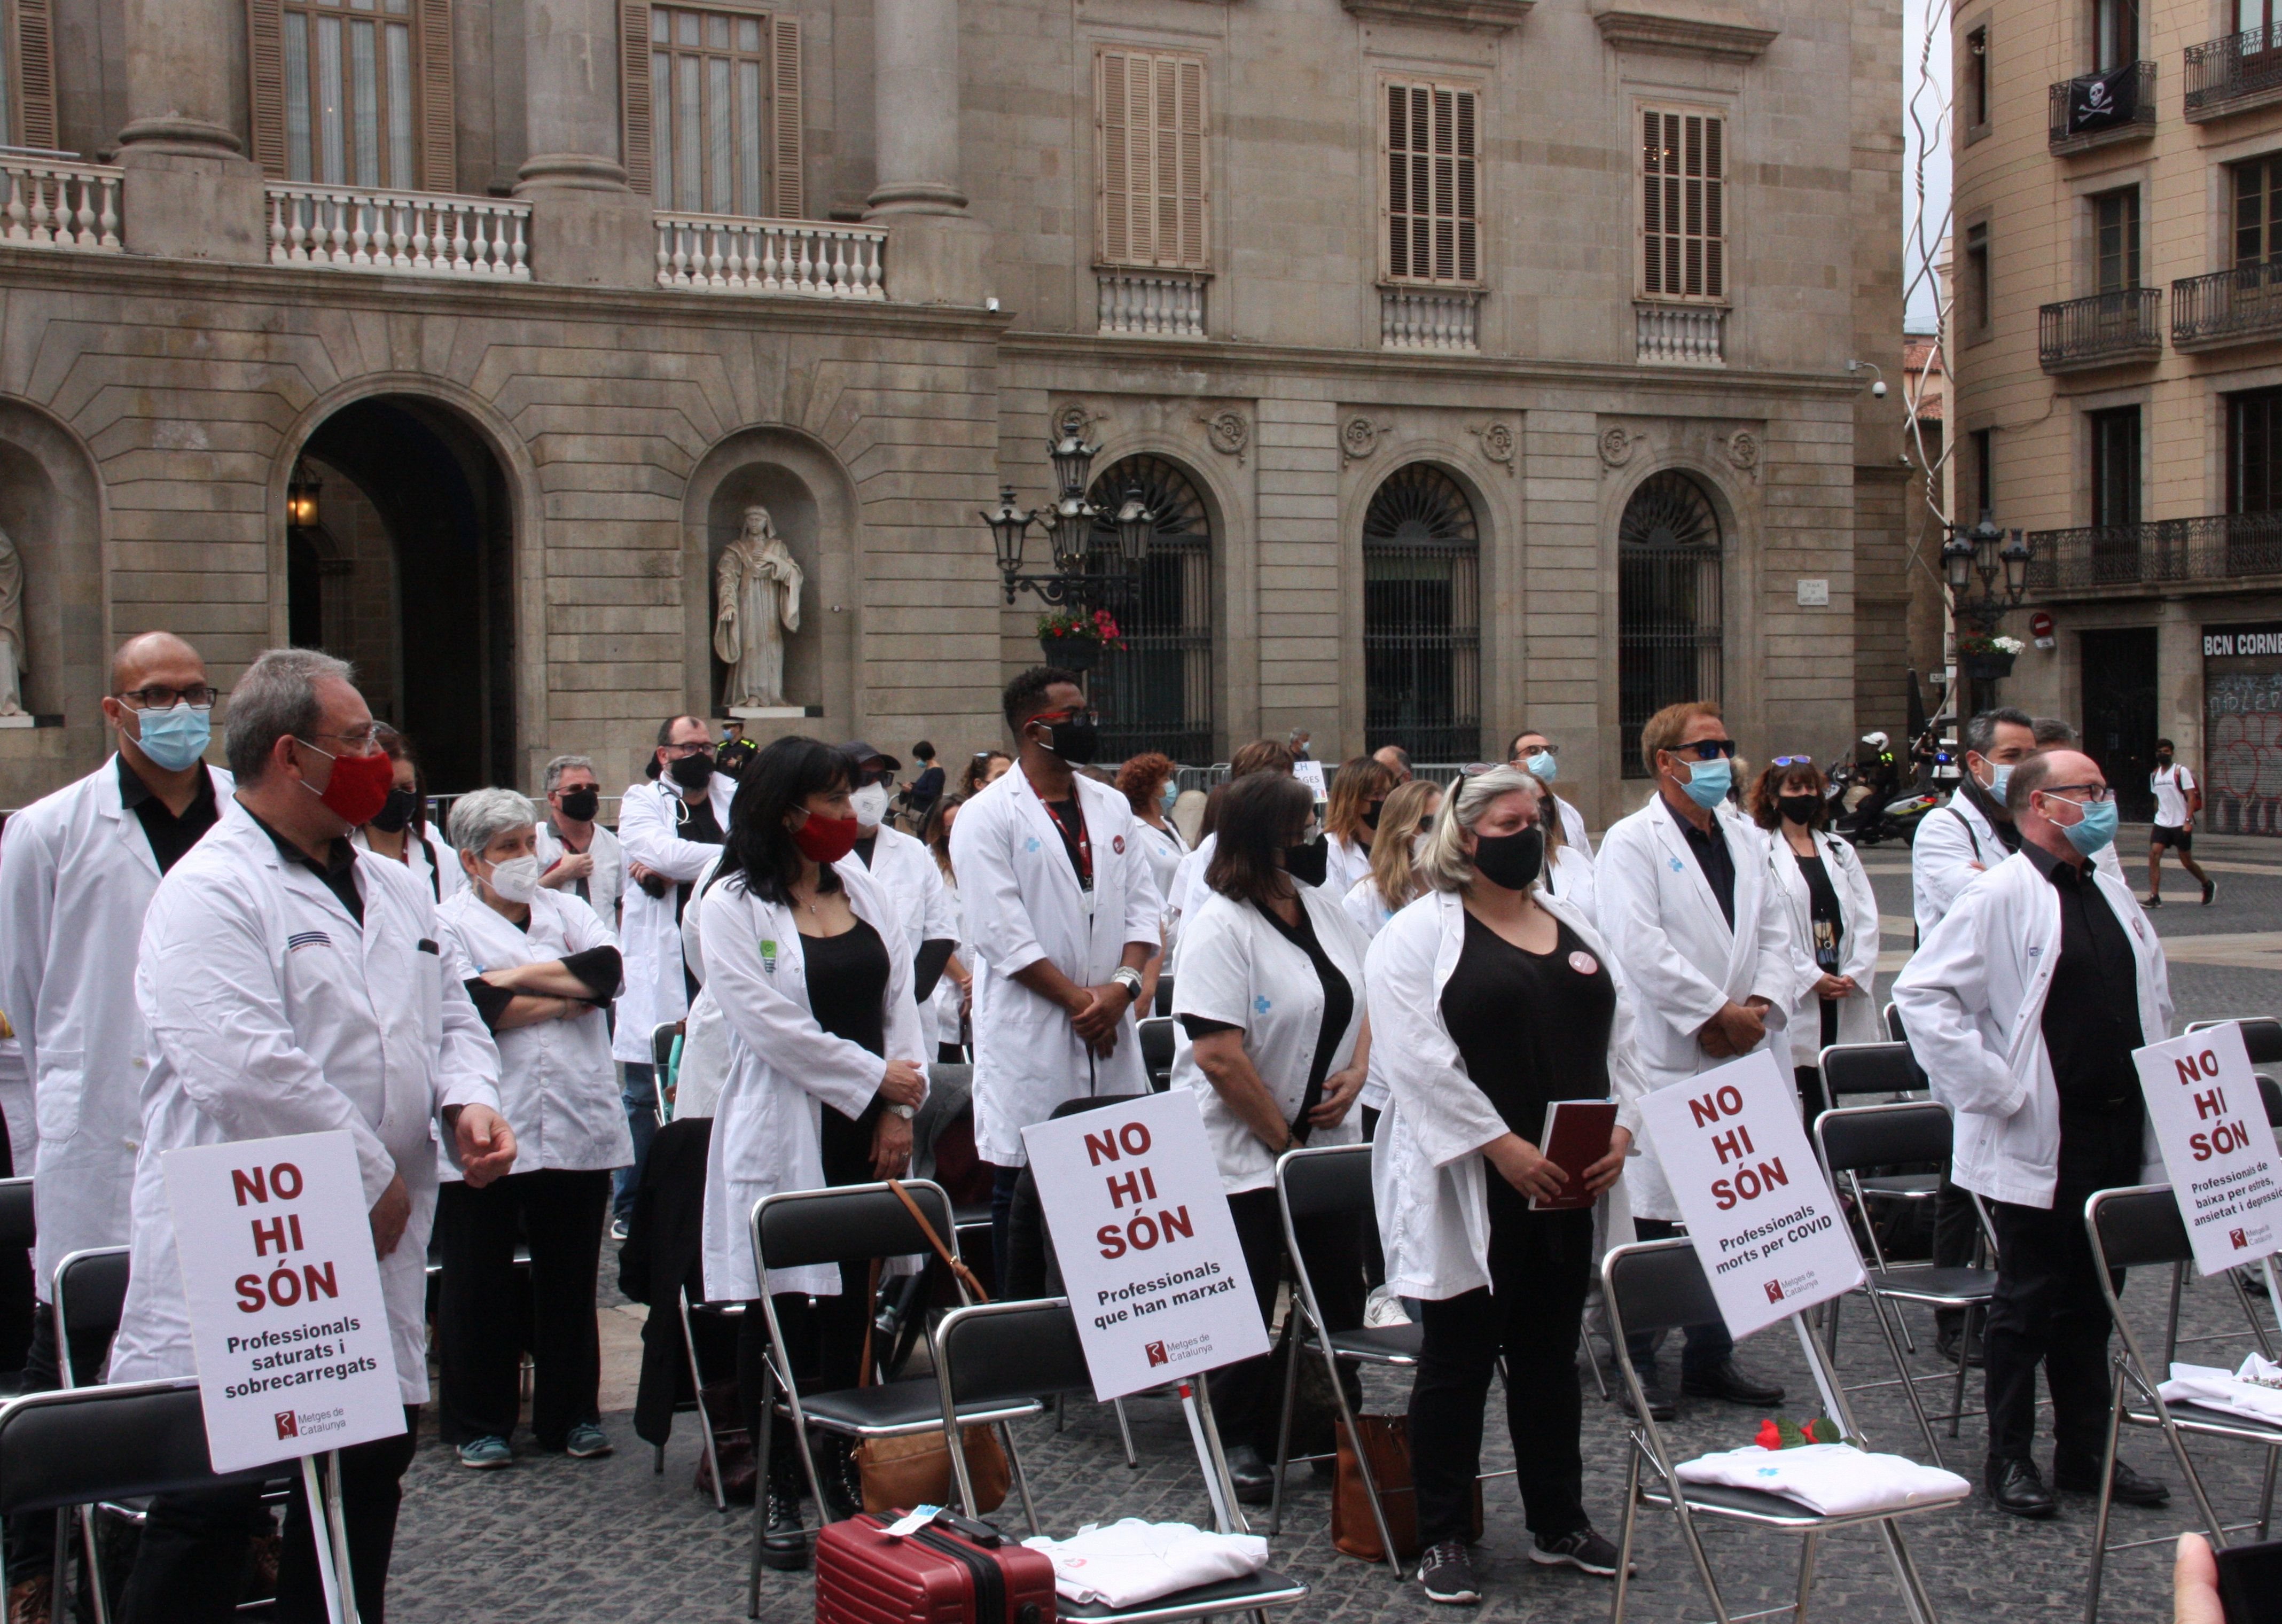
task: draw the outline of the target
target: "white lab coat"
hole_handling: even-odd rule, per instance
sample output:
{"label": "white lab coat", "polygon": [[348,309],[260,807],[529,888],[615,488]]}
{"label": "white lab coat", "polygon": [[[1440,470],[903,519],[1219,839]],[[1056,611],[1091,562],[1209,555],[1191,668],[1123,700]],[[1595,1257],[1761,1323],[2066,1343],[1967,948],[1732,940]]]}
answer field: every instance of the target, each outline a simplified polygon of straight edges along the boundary
{"label": "white lab coat", "polygon": [[[936,1044],[962,1045],[963,1039],[961,989],[947,972],[939,978],[929,1005],[933,1019],[928,1023]],[[953,878],[946,874],[943,880],[957,925],[955,956],[971,976],[976,971],[972,945],[966,936],[959,890]]]}
{"label": "white lab coat", "polygon": [[[408,838],[400,865],[416,876],[432,901],[439,904],[469,889],[468,877],[456,852],[433,828],[418,831],[408,829]],[[365,828],[360,828],[351,830],[349,839],[361,853],[372,852]]]}
{"label": "white lab coat", "polygon": [[188,1376],[196,1369],[161,1162],[176,1147],[344,1129],[353,1138],[368,1206],[400,1174],[411,1197],[411,1216],[399,1245],[379,1265],[403,1401],[426,1402],[425,1263],[436,1202],[439,1113],[447,1106],[498,1105],[499,1053],[461,983],[446,974],[431,893],[403,864],[359,855],[354,871],[364,905],[361,929],[315,873],[283,859],[268,835],[232,799],[218,825],[161,882],[143,928],[136,995],[151,1038],[152,1064],[144,1092],[144,1137],[135,1170],[130,1284],[107,1378],[115,1382]]}
{"label": "white lab coat", "polygon": [[[627,1119],[622,1104],[605,1011],[598,1006],[569,1021],[547,1021],[493,1034],[500,1054],[501,1112],[517,1138],[516,1171],[612,1169],[633,1165],[634,1159]],[[488,971],[554,960],[617,944],[585,901],[542,888],[533,894],[527,933],[498,913],[470,885],[437,910],[446,975],[462,983]],[[449,1151],[439,1146],[439,1177],[448,1183],[462,1177]]]}
{"label": "white lab coat", "polygon": [[[1873,887],[1851,843],[1825,830],[1813,836],[1840,905],[1842,933],[1838,974],[1853,978],[1858,991],[1839,1003],[1836,1041],[1843,1045],[1882,1041],[1873,989],[1881,942],[1877,901]],[[1797,857],[1779,830],[1767,842],[1774,883],[1791,930],[1803,983],[1789,1014],[1791,1064],[1795,1068],[1818,1067],[1821,1033],[1820,999],[1813,990],[1821,972],[1814,959],[1811,893]]]}
{"label": "white lab coat", "polygon": [[[0,846],[0,1005],[17,1030],[30,1088],[37,1147],[18,1171],[35,1176],[35,1287],[41,1301],[50,1298],[54,1267],[73,1250],[126,1245],[149,1048],[134,991],[134,949],[161,875],[140,820],[123,804],[115,754],[93,773],[12,815]],[[227,811],[235,784],[228,772],[208,766],[218,811]]]}
{"label": "white lab coat", "polygon": [[[707,892],[704,944],[707,983],[729,1024],[731,1063],[709,1146],[702,1227],[703,1279],[709,1301],[749,1301],[762,1294],[749,1223],[757,1201],[771,1193],[826,1187],[820,1135],[824,1105],[855,1118],[868,1107],[884,1077],[885,1061],[853,1043],[824,1031],[811,1014],[804,949],[793,909],[767,902],[732,878]],[[855,915],[875,929],[890,949],[883,1011],[886,1059],[910,1061],[925,1072],[927,1059],[910,959],[893,951],[900,926],[896,910],[859,862],[844,859],[834,866]],[[771,1270],[767,1291],[836,1296],[842,1286],[837,1265]]]}
{"label": "white lab coat", "polygon": [[[1203,877],[1216,847],[1216,835],[1207,833],[1177,862],[1169,890],[1163,892],[1171,940],[1177,942],[1181,923],[1210,893]],[[1176,955],[1168,955],[1167,968],[1173,967]]]}
{"label": "white lab coat", "polygon": [[[1488,1098],[1471,1080],[1441,1013],[1441,995],[1463,953],[1466,914],[1457,894],[1431,891],[1397,913],[1370,944],[1365,968],[1372,1034],[1371,1071],[1390,1084],[1392,1098],[1373,1139],[1373,1184],[1389,1288],[1400,1296],[1440,1301],[1491,1285],[1486,1178],[1495,1176],[1479,1152],[1511,1130]],[[1618,959],[1588,920],[1563,899],[1540,891],[1538,904],[1565,925],[1609,970],[1618,992],[1610,1039],[1609,1074],[1619,1125],[1640,1138],[1637,1100],[1648,1086],[1636,1048],[1634,998]],[[1636,1154],[1627,1164],[1627,1177],[1650,1158]]]}
{"label": "white lab coat", "polygon": [[1597,921],[1597,889],[1595,860],[1576,846],[1565,844],[1550,853],[1551,859],[1543,876],[1542,888],[1548,895],[1556,896],[1574,905],[1588,921]]}
{"label": "white lab coat", "polygon": [[[1242,1028],[1244,1051],[1287,1123],[1298,1119],[1317,1048],[1324,1005],[1323,987],[1308,954],[1283,936],[1256,905],[1209,892],[1187,926],[1188,955],[1176,985],[1173,1014],[1191,1015]],[[1276,1155],[1222,1099],[1197,1062],[1185,1022],[1177,1022],[1170,1087],[1196,1092],[1226,1193],[1274,1187]],[[1347,1023],[1334,1041],[1326,1079],[1349,1066],[1365,1014],[1363,967],[1368,941],[1327,890],[1300,885],[1297,892],[1326,959],[1346,978],[1354,1002]],[[1335,1126],[1313,1128],[1307,1141],[1310,1146],[1357,1144],[1362,1138],[1359,1104]]]}
{"label": "white lab coat", "polygon": [[[1913,908],[1920,941],[1943,919],[1965,887],[2006,859],[2009,851],[1989,820],[1961,791],[1922,819],[1912,844]],[[2095,865],[2123,882],[2122,864],[2112,843],[2094,857]]]}
{"label": "white lab coat", "polygon": [[[1780,1056],[1789,1053],[1783,1027],[1799,991],[1799,970],[1787,914],[1774,891],[1762,832],[1723,809],[1715,814],[1736,869],[1733,928],[1661,795],[1608,829],[1595,863],[1599,925],[1636,1001],[1640,1061],[1650,1090],[1684,1080],[1719,1064],[1696,1042],[1696,1032],[1726,1004],[1760,996],[1769,1001],[1763,1045]],[[1634,1216],[1670,1221],[1681,1216],[1651,1148],[1627,1168],[1626,1181]]]}
{"label": "white lab coat", "polygon": [[1393,911],[1388,908],[1375,882],[1367,874],[1349,887],[1342,900],[1342,910],[1362,932],[1366,941],[1373,939],[1393,916]]}
{"label": "white lab coat", "polygon": [[675,1076],[671,1110],[673,1119],[714,1116],[729,1070],[729,1028],[718,1001],[706,985],[702,921],[710,881],[718,866],[718,855],[702,871],[682,919],[683,960],[701,985],[684,1018],[680,1055]]}
{"label": "white lab coat", "polygon": [[[2025,851],[2007,858],[1965,890],[1906,964],[1891,990],[1913,1051],[1930,1079],[1932,1092],[1955,1113],[1952,1179],[1990,1200],[2049,1209],[2057,1183],[2061,1106],[2041,1025],[2044,1006],[2061,951],[2061,906],[2053,886]],[[2131,942],[2137,974],[2139,1022],[2145,1042],[2167,1039],[2174,1011],[2164,951],[2127,883],[2105,870],[2095,870],[2096,884]],[[2151,1127],[2143,1154],[2146,1178],[2162,1180]]]}
{"label": "white lab coat", "polygon": [[[594,860],[594,873],[585,882],[587,890],[586,902],[616,941],[621,922],[621,898],[625,882],[624,852],[617,835],[604,825],[595,823],[589,850]],[[554,826],[543,817],[537,826],[537,856],[541,874],[547,873],[569,851]],[[576,899],[578,892],[570,885],[547,889]]]}
{"label": "white lab coat", "polygon": [[1580,852],[1588,863],[1595,859],[1595,852],[1584,816],[1575,805],[1558,795],[1556,790],[1555,796],[1562,824],[1563,840],[1567,846]]}
{"label": "white lab coat", "polygon": [[[616,1008],[613,1054],[619,1061],[652,1064],[651,1035],[656,1026],[683,1019],[687,1007],[680,929],[677,915],[678,884],[694,881],[722,849],[717,844],[683,840],[677,834],[680,794],[667,779],[629,786],[622,799],[617,835],[626,864],[638,862],[668,880],[663,897],[653,897],[629,877],[623,887],[619,936],[626,978]],[[737,781],[717,772],[708,791],[717,822],[726,833]]]}
{"label": "white lab coat", "polygon": [[1080,773],[1073,780],[1091,841],[1096,884],[1084,892],[1052,818],[1019,764],[964,805],[952,830],[953,865],[961,880],[963,923],[988,967],[977,975],[974,1005],[974,1133],[981,1159],[1003,1167],[1027,1163],[1021,1130],[1047,1117],[1064,1100],[1090,1094],[1138,1094],[1149,1092],[1131,1010],[1120,1020],[1114,1053],[1106,1060],[1094,1057],[1061,1008],[1013,979],[1013,973],[1045,959],[1079,986],[1101,986],[1118,967],[1127,944],[1159,946],[1162,906],[1139,838],[1145,832],[1122,794]]}
{"label": "white lab coat", "polygon": [[895,909],[900,923],[898,933],[886,936],[892,952],[899,943],[908,960],[915,961],[920,944],[926,940],[958,941],[959,922],[956,911],[934,855],[924,843],[909,835],[883,825],[873,831],[876,837],[870,865],[852,854],[850,862],[868,870]]}
{"label": "white lab coat", "polygon": [[1328,849],[1325,879],[1322,887],[1334,898],[1342,898],[1358,881],[1368,878],[1370,866],[1370,848],[1358,842],[1351,842],[1335,834],[1327,834],[1325,837]]}

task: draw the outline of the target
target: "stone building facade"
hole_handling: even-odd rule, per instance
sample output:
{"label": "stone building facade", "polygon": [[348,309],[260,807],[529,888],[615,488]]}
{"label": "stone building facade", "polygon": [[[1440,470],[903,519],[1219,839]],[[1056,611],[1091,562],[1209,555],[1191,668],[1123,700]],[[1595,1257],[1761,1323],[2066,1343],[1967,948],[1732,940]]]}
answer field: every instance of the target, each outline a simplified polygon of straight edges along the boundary
{"label": "stone building facade", "polygon": [[19,804],[96,758],[107,647],[156,625],[197,640],[225,684],[258,649],[296,636],[356,657],[378,710],[415,733],[439,789],[534,779],[553,753],[588,751],[624,782],[670,712],[720,713],[712,564],[753,502],[767,506],[807,578],[778,728],[960,750],[999,742],[998,686],[1037,655],[1035,602],[1006,605],[980,510],[1006,482],[1027,507],[1051,500],[1048,442],[1073,431],[1096,444],[1094,500],[1143,493],[1157,522],[1122,652],[1093,676],[1114,740],[1210,762],[1248,736],[1307,726],[1325,757],[1395,739],[1425,760],[1476,758],[1525,719],[1564,742],[1564,783],[1600,819],[1620,811],[1630,730],[1653,702],[1718,690],[1748,749],[1836,750],[1858,727],[1898,723],[1898,673],[1857,664],[1862,627],[1890,611],[1856,582],[1892,576],[1906,493],[1895,403],[1872,401],[1850,357],[1898,369],[1900,0],[791,0],[776,11],[741,0],[16,0],[6,41],[9,136],[26,150],[0,154],[0,519],[27,566],[27,727],[0,728],[0,804]]}

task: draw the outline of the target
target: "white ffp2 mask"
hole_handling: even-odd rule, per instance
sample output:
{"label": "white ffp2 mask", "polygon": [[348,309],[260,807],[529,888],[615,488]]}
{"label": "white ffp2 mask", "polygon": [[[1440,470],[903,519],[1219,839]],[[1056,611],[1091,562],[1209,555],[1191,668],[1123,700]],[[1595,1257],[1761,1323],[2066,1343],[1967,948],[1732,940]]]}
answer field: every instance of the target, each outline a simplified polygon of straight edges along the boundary
{"label": "white ffp2 mask", "polygon": [[517,904],[527,904],[532,899],[538,888],[539,873],[537,858],[532,854],[501,861],[494,866],[487,881],[493,891],[503,900]]}
{"label": "white ffp2 mask", "polygon": [[889,797],[887,789],[881,785],[871,784],[853,791],[850,797],[852,811],[859,825],[866,828],[876,828],[882,822],[888,808]]}

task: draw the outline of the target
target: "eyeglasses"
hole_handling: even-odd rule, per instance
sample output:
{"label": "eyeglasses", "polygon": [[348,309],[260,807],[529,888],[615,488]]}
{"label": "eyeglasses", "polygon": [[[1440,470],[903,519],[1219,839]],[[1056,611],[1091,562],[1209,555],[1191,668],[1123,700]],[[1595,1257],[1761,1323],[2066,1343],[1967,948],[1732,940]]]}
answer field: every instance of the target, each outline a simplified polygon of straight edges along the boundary
{"label": "eyeglasses", "polygon": [[716,747],[710,742],[672,743],[661,747],[676,758],[686,758],[694,755],[713,756]]}
{"label": "eyeglasses", "polygon": [[1782,768],[1798,765],[1812,765],[1813,758],[1811,755],[1797,755],[1780,756],[1773,758],[1771,765],[1775,767]]}
{"label": "eyeglasses", "polygon": [[331,739],[355,748],[359,753],[366,753],[377,746],[384,732],[393,732],[382,723],[373,722],[356,728],[335,733],[314,732],[307,735],[299,735],[303,743],[314,739]]}
{"label": "eyeglasses", "polygon": [[854,772],[852,788],[857,789],[891,783],[893,777],[893,771],[885,769],[859,769]]}
{"label": "eyeglasses", "polygon": [[2043,787],[2041,793],[2058,796],[2081,793],[2084,804],[2105,804],[2115,800],[2115,792],[2112,787],[2102,784],[2066,784]]}
{"label": "eyeglasses", "polygon": [[1548,742],[1533,747],[1519,747],[1509,758],[1509,765],[1519,765],[1531,756],[1541,753],[1557,757],[1561,747]]}
{"label": "eyeglasses", "polygon": [[160,686],[151,686],[121,692],[117,697],[125,702],[131,702],[135,709],[172,710],[177,703],[186,703],[194,710],[209,711],[220,695],[220,690],[200,683],[182,689]]}
{"label": "eyeglasses", "polygon": [[1089,708],[1037,713],[1029,719],[1035,722],[1051,725],[1067,722],[1087,725],[1098,725],[1098,712]]}
{"label": "eyeglasses", "polygon": [[1678,756],[1693,755],[1696,759],[1707,762],[1722,756],[1732,758],[1736,751],[1736,742],[1731,739],[1707,739],[1673,747],[1667,752]]}
{"label": "eyeglasses", "polygon": [[1473,777],[1498,770],[1498,764],[1475,762],[1463,765],[1460,769],[1461,775],[1464,777]]}

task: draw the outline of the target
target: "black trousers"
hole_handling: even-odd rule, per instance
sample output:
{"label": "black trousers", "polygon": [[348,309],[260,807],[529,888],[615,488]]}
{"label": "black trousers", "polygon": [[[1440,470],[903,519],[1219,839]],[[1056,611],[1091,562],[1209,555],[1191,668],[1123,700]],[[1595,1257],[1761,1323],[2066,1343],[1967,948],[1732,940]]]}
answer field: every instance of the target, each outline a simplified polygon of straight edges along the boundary
{"label": "black trousers", "polygon": [[1493,1174],[1489,1189],[1491,1286],[1423,1304],[1423,1345],[1409,1405],[1409,1428],[1421,1546],[1465,1538],[1470,1531],[1474,1483],[1479,1466],[1487,1390],[1500,1354],[1505,1358],[1507,1417],[1528,1527],[1541,1542],[1550,1542],[1590,1524],[1582,1504],[1581,1401],[1577,1358],[1582,1313],[1593,1262],[1593,1211],[1530,1212],[1525,1201]]}
{"label": "black trousers", "polygon": [[[1284,1360],[1277,1348],[1211,1371],[1207,1383],[1216,1427],[1228,1448],[1249,1442],[1272,1463],[1281,1415]],[[1366,1290],[1363,1284],[1361,1224],[1352,1215],[1330,1214],[1297,1222],[1294,1227],[1322,1314],[1331,1331],[1353,1330],[1361,1325]],[[1285,1244],[1275,1192],[1272,1187],[1229,1195],[1229,1204],[1263,1325],[1270,1325],[1284,1271]]]}
{"label": "black trousers", "polygon": [[[1682,1379],[1711,1371],[1733,1355],[1734,1342],[1723,1322],[1715,1321],[1687,1327],[1681,1364]],[[1654,1368],[1657,1336],[1656,1333],[1634,1333],[1627,1336],[1627,1351],[1644,1380]],[[1636,1217],[1634,1224],[1636,1237],[1641,1241],[1670,1239],[1682,1232],[1675,1221]]]}
{"label": "black trousers", "polygon": [[[48,1571],[54,1551],[55,1512],[44,1511],[9,1517],[6,1530],[6,1565],[11,1574],[27,1578],[34,1573]],[[52,1304],[35,1303],[32,1317],[32,1336],[23,1369],[20,1392],[27,1394],[61,1388],[60,1358]],[[74,1349],[74,1386],[94,1385],[101,1382],[108,1355],[109,1339],[93,1340]]]}
{"label": "black trousers", "polygon": [[519,1364],[524,1340],[514,1278],[514,1254],[519,1238],[529,1244],[532,1315],[529,1342],[533,1360],[532,1434],[542,1449],[561,1449],[572,1425],[598,1420],[599,1347],[595,1302],[602,1232],[610,1195],[610,1171],[548,1169],[508,1175],[479,1190],[456,1181],[440,1185],[435,1231],[441,1257],[437,1318],[440,1383],[439,1430],[445,1441],[456,1445],[488,1436],[512,1437],[520,1412]]}
{"label": "black trousers", "polygon": [[[1936,1266],[1951,1268],[1969,1266],[1980,1230],[1969,1193],[1944,1177],[1938,1187],[1935,1203],[1932,1260]],[[1939,1309],[1936,1315],[1937,1329],[1944,1333],[1961,1328],[1965,1316],[1962,1309]]]}
{"label": "black trousers", "polygon": [[[2135,1184],[2141,1168],[2142,1113],[2135,1107],[2110,1117],[2062,1113],[2057,1189],[2050,1209],[1999,1202],[1990,1204],[1998,1239],[1998,1278],[1987,1323],[1984,1357],[1991,1462],[2030,1459],[2036,1432],[2036,1373],[2041,1364],[2053,1403],[2056,1461],[2076,1470],[2095,1471],[2103,1454],[2110,1394],[2107,1352],[2112,1323],[2100,1286],[2083,1215],[2085,1200],[2097,1190]],[[2123,1278],[2119,1270],[2111,1278],[2119,1290]]]}
{"label": "black trousers", "polygon": [[[244,1575],[249,1538],[266,1531],[269,1519],[255,1486],[155,1496],[117,1615],[123,1624],[232,1624]],[[405,1434],[351,1447],[340,1451],[344,1513],[357,1608],[367,1624],[384,1624],[385,1587],[401,1493],[400,1480],[414,1457],[418,1410],[407,1408]],[[275,1619],[281,1624],[321,1624],[326,1615],[308,1506],[293,1462],[294,1486],[284,1529]]]}

